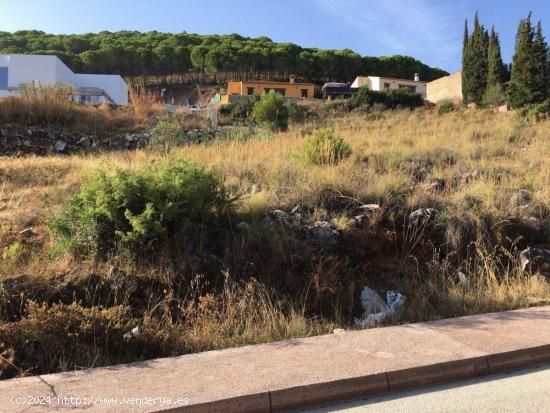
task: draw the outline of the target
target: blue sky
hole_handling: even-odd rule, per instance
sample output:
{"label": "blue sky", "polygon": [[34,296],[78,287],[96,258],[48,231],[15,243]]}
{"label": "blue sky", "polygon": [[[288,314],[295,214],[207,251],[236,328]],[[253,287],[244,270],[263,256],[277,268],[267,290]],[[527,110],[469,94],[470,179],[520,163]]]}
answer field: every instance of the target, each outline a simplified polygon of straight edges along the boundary
{"label": "blue sky", "polygon": [[276,41],[292,42],[309,47],[332,48],[349,48],[363,55],[381,55],[404,54],[413,56],[429,64],[451,71],[459,69],[464,19],[479,10],[482,22],[488,27],[494,24],[501,36],[504,60],[511,60],[518,20],[532,10],[535,21],[541,19],[550,39],[550,1],[545,0],[276,0],[51,0],[0,0],[0,30],[9,31],[35,29],[53,33],[81,33],[105,30],[127,30],[179,32],[184,31],[205,34],[237,33],[254,37],[265,35]]}

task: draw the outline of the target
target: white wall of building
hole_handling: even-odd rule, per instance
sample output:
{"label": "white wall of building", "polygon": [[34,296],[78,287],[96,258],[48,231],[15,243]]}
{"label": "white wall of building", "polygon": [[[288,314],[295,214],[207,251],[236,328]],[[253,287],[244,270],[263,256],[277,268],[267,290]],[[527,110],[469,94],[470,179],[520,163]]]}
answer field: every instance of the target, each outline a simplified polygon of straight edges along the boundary
{"label": "white wall of building", "polygon": [[401,87],[410,86],[415,88],[415,91],[425,97],[427,96],[427,83],[425,82],[403,79],[398,79],[385,77],[369,76],[358,76],[350,87],[357,88],[368,85],[369,89],[375,91],[382,91],[388,88],[391,89],[398,89]]}
{"label": "white wall of building", "polygon": [[105,90],[116,103],[120,105],[128,105],[128,86],[119,75],[105,75],[83,74],[76,74],[75,77],[77,87],[97,87]]}
{"label": "white wall of building", "polygon": [[128,87],[120,75],[88,75],[74,74],[60,59],[55,56],[35,55],[0,55],[0,67],[8,67],[8,90],[0,90],[0,96],[18,95],[17,91],[11,90],[19,88],[22,83],[37,81],[44,85],[54,85],[57,83],[61,83],[69,85],[74,85],[77,89],[82,87],[103,89],[113,100],[116,104],[123,105],[128,104]]}

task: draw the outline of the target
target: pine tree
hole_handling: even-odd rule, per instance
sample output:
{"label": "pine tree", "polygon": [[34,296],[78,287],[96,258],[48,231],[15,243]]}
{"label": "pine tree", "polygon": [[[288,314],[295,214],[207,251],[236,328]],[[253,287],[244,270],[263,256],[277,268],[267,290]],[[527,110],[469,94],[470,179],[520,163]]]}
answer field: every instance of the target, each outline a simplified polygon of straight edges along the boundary
{"label": "pine tree", "polygon": [[474,29],[472,34],[468,39],[467,45],[465,49],[464,63],[465,73],[463,71],[463,93],[465,98],[465,102],[473,102],[479,105],[482,103],[487,84],[488,54],[488,43],[489,37],[487,32],[480,23],[478,15],[476,12],[474,23]]}
{"label": "pine tree", "polygon": [[533,94],[534,88],[533,75],[535,71],[534,67],[533,52],[534,34],[533,27],[531,23],[531,12],[527,18],[520,21],[516,38],[515,52],[513,57],[511,77],[509,87],[509,100],[512,107],[520,107],[533,102],[534,98]]}
{"label": "pine tree", "polygon": [[487,52],[488,56],[487,85],[484,98],[484,103],[491,105],[500,105],[505,102],[504,93],[504,84],[506,80],[506,68],[502,61],[500,43],[498,35],[493,25],[488,43]]}
{"label": "pine tree", "polygon": [[532,56],[533,62],[533,102],[540,102],[550,97],[549,95],[550,91],[550,65],[548,44],[546,42],[542,30],[542,24],[539,20],[533,44]]}

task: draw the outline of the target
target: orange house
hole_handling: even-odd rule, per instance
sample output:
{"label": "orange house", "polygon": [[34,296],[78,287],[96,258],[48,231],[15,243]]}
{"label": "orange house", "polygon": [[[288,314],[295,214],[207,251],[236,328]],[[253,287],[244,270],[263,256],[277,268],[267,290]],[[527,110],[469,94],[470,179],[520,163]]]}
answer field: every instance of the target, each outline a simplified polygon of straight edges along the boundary
{"label": "orange house", "polygon": [[228,82],[227,90],[227,94],[221,97],[221,103],[224,104],[231,102],[231,96],[245,96],[260,95],[264,93],[267,93],[272,90],[280,94],[285,97],[294,98],[313,98],[315,85],[311,83],[295,83],[295,77],[291,76],[289,82],[255,81],[232,81]]}

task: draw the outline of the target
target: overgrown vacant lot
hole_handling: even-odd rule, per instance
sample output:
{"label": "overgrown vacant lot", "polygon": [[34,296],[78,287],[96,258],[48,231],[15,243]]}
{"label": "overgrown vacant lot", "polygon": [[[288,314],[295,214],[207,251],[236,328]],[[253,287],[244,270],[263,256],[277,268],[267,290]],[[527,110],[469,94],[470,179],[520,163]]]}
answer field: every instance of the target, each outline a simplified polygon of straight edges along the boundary
{"label": "overgrown vacant lot", "polygon": [[[541,304],[550,301],[550,285],[541,273],[521,269],[520,251],[528,247],[545,247],[550,241],[550,120],[534,122],[479,110],[462,110],[439,116],[433,111],[423,110],[341,115],[324,119],[322,124],[351,145],[351,156],[317,163],[309,161],[304,149],[316,124],[293,126],[286,132],[229,139],[178,148],[165,158],[150,150],[56,157],[0,158],[0,355],[0,378],[94,366],[330,332],[336,327],[353,328],[353,317],[361,315],[360,293],[364,285],[382,291],[394,289],[408,296],[404,308],[391,322],[410,322]],[[197,181],[208,183],[190,194],[181,192],[181,186],[192,188]],[[99,226],[97,217],[109,215],[111,226]],[[112,226],[121,221],[132,231],[119,232]],[[175,210],[184,212],[185,219],[169,220]],[[118,213],[96,214],[107,205]],[[71,198],[84,182],[78,199]],[[181,196],[190,202],[171,202]],[[86,215],[91,201],[96,209]]]}

